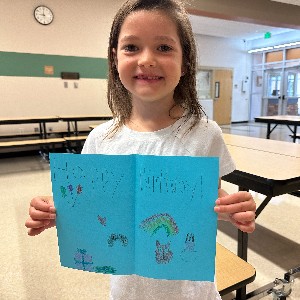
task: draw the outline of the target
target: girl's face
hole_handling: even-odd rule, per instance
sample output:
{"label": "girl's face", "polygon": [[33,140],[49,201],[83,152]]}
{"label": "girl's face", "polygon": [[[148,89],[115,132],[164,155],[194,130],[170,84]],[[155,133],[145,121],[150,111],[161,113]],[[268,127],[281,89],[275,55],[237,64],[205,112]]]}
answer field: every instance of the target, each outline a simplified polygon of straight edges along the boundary
{"label": "girl's face", "polygon": [[138,103],[152,103],[163,102],[168,105],[174,105],[173,95],[175,88],[179,82],[183,70],[182,63],[182,50],[180,40],[175,23],[167,15],[160,11],[137,11],[127,16],[121,28],[116,55],[117,67],[121,81],[127,90],[131,93],[133,104]]}

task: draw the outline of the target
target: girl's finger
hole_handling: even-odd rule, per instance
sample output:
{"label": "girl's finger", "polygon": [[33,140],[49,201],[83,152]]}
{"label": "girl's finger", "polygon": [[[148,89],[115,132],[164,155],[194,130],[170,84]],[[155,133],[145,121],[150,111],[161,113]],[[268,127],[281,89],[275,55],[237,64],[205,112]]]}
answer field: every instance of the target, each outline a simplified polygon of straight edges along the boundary
{"label": "girl's finger", "polygon": [[252,233],[255,229],[255,222],[248,222],[250,223],[244,224],[238,223],[234,224],[237,228],[244,232],[248,233]]}
{"label": "girl's finger", "polygon": [[46,212],[51,210],[53,213],[55,210],[53,203],[52,198],[48,197],[36,197],[32,199],[30,203],[30,206],[35,208],[36,209],[41,211],[45,211]]}
{"label": "girl's finger", "polygon": [[44,220],[39,221],[30,219],[28,219],[25,224],[26,227],[29,228],[36,229],[47,226],[48,224],[49,226],[50,220],[46,220],[42,221]]}
{"label": "girl's finger", "polygon": [[56,219],[56,214],[48,211],[43,211],[35,209],[37,208],[31,207],[30,206],[29,213],[30,217],[35,220]]}
{"label": "girl's finger", "polygon": [[254,201],[243,201],[241,202],[224,204],[225,203],[218,200],[216,201],[217,207],[216,205],[215,210],[216,212],[225,213],[234,213],[239,212],[254,211],[256,210],[256,206]]}
{"label": "girl's finger", "polygon": [[248,211],[244,212],[239,212],[232,215],[230,217],[239,222],[244,223],[251,222],[255,220],[255,212],[251,211]]}
{"label": "girl's finger", "polygon": [[45,229],[45,227],[42,227],[37,229],[33,228],[30,228],[28,231],[28,235],[33,236],[37,235],[44,231]]}
{"label": "girl's finger", "polygon": [[251,194],[248,193],[250,192],[241,191],[236,193],[235,193],[224,196],[217,199],[216,204],[221,205],[225,205],[237,203],[250,201],[252,202],[253,200]]}
{"label": "girl's finger", "polygon": [[[247,221],[243,219],[242,221],[239,221],[236,214],[228,216],[230,217],[230,222],[234,225],[239,229],[244,232],[251,233],[255,230],[255,215],[254,215],[252,220]],[[250,213],[249,216],[250,218]]]}

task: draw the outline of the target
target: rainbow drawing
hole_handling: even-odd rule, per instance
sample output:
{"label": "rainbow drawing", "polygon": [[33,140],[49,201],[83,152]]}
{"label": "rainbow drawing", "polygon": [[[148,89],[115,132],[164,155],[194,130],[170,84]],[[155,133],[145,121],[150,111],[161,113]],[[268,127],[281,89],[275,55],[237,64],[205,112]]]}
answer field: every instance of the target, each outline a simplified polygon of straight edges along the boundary
{"label": "rainbow drawing", "polygon": [[161,214],[156,214],[146,219],[140,224],[140,228],[149,233],[150,233],[152,237],[158,230],[163,229],[166,231],[167,236],[174,235],[178,234],[179,230],[177,225],[174,219],[167,213],[159,213]]}

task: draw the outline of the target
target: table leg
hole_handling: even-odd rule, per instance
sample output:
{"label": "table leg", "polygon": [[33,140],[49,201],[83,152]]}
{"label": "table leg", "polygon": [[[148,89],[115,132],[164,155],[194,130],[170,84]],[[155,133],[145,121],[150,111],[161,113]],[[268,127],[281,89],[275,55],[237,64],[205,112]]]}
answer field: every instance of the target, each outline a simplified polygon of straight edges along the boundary
{"label": "table leg", "polygon": [[70,137],[71,135],[70,121],[67,121],[67,132],[68,130],[67,136]]}
{"label": "table leg", "polygon": [[297,142],[296,141],[297,135],[297,125],[294,126],[293,137],[293,143]]}
{"label": "table leg", "polygon": [[271,129],[271,124],[269,123],[267,123],[267,134],[266,138],[269,139],[270,139]]}
{"label": "table leg", "polygon": [[69,135],[67,136],[71,136],[71,124],[72,124],[73,130],[73,134],[76,136],[78,136],[78,128],[77,121],[75,120],[72,122],[73,121],[68,121],[68,131]]}
{"label": "table leg", "polygon": [[77,122],[75,119],[74,123],[75,127],[75,136],[78,136],[78,129]]}
{"label": "table leg", "polygon": [[46,128],[46,124],[47,123],[43,122],[43,138],[46,139],[47,139],[47,133]]}
{"label": "table leg", "polygon": [[256,219],[258,216],[267,205],[269,203],[272,198],[272,196],[266,196],[266,197],[256,210]]}
{"label": "table leg", "polygon": [[238,256],[244,260],[247,261],[247,257],[248,239],[248,234],[239,230],[238,231]]}
{"label": "table leg", "polygon": [[267,123],[267,139],[270,139],[270,136],[274,129],[276,128],[278,124],[275,124],[273,128],[271,128],[271,123]]}
{"label": "table leg", "polygon": [[[247,261],[247,257],[248,239],[248,234],[243,232],[239,230],[238,233],[238,256]],[[246,290],[246,286],[244,286],[236,290],[236,300],[246,300],[246,296],[247,292]]]}
{"label": "table leg", "polygon": [[[238,231],[238,256],[244,260],[247,261],[247,257],[248,239],[248,234],[239,230]],[[236,290],[236,296],[235,300],[246,300],[246,295],[247,291],[246,290],[246,286],[245,286]]]}
{"label": "table leg", "polygon": [[[239,257],[246,261],[247,261],[247,257],[248,241],[248,234],[239,230],[238,231],[238,246],[237,253]],[[236,290],[236,300],[246,300],[246,286],[243,287]],[[239,187],[239,191],[248,191],[250,190],[242,187]]]}
{"label": "table leg", "polygon": [[42,124],[40,121],[39,126],[39,136],[41,140],[43,137],[43,131]]}
{"label": "table leg", "polygon": [[[247,257],[248,239],[248,234],[239,230],[238,231],[238,246],[237,253],[238,251],[238,256],[244,260],[247,261]],[[239,191],[249,191],[249,189],[239,186]]]}
{"label": "table leg", "polygon": [[236,296],[235,300],[244,300],[248,299],[245,297],[247,297],[246,292],[246,286],[245,286],[241,288],[240,287],[237,291],[236,289]]}

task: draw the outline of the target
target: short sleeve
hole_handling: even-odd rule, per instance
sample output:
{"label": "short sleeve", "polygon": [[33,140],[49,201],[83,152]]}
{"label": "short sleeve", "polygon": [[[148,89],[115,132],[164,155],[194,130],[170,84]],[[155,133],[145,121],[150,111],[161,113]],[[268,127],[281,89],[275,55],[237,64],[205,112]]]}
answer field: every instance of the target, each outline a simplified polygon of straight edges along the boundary
{"label": "short sleeve", "polygon": [[226,175],[230,173],[235,170],[236,167],[234,162],[231,156],[223,138],[222,132],[219,126],[217,126],[215,131],[214,132],[210,146],[209,153],[210,156],[217,156],[219,157],[220,167],[220,172],[219,176],[221,177]]}

